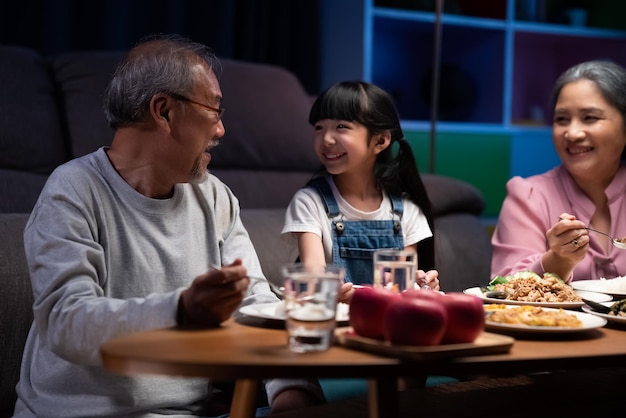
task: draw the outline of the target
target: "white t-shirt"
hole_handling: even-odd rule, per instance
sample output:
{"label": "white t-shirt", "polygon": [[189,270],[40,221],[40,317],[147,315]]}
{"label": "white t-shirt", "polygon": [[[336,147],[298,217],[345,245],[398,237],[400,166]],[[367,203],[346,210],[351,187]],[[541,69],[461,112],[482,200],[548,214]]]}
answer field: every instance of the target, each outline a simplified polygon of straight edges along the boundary
{"label": "white t-shirt", "polygon": [[[322,198],[316,190],[310,187],[306,187],[297,191],[287,209],[285,217],[285,223],[281,234],[297,246],[296,233],[311,232],[321,237],[324,248],[326,263],[332,263],[332,234],[331,227],[332,221],[328,216]],[[432,236],[432,232],[422,211],[415,203],[403,196],[403,213],[401,221],[404,246],[409,246]],[[349,220],[392,220],[398,217],[392,213],[391,201],[387,193],[383,193],[383,200],[379,208],[371,212],[363,212],[350,205],[340,194],[331,176],[326,177],[339,208],[340,214],[338,219]]]}

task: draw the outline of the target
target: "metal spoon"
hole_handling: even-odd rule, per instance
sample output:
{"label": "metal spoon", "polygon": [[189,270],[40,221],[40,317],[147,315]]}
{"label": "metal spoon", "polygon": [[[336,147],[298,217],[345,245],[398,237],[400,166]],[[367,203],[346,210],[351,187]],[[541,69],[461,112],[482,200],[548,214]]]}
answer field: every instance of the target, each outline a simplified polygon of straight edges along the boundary
{"label": "metal spoon", "polygon": [[[284,287],[280,287],[276,285],[270,281],[265,278],[261,277],[253,276],[246,276],[251,282],[255,281],[259,281],[266,282],[269,286],[273,293],[274,293],[281,298],[283,297],[283,293],[285,289]],[[211,265],[210,267],[215,270],[220,270],[221,268],[220,266],[216,265]]]}
{"label": "metal spoon", "polygon": [[626,250],[626,238],[622,238],[616,239],[606,233],[590,228],[585,228],[589,231],[595,232],[605,236],[611,239],[613,245],[618,248]]}

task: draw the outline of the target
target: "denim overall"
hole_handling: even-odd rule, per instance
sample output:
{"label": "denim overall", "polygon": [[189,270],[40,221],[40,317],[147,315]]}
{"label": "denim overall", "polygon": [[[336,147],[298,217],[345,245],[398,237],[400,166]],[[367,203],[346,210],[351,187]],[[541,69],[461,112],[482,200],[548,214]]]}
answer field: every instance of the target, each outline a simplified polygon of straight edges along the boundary
{"label": "denim overall", "polygon": [[329,184],[324,177],[317,177],[308,182],[308,186],[314,188],[321,196],[330,220],[331,220],[333,263],[344,267],[346,271],[345,281],[357,284],[373,284],[373,254],[377,249],[386,248],[404,249],[402,229],[400,220],[403,213],[402,199],[396,195],[391,197],[392,212],[397,219],[391,220],[369,220],[347,221],[343,220]]}

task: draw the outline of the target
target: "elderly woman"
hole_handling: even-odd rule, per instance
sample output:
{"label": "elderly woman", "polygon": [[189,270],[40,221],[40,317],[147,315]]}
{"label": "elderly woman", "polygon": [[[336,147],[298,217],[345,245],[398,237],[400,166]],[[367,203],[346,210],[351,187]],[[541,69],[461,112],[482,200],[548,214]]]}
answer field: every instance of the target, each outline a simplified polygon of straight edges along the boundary
{"label": "elderly woman", "polygon": [[553,94],[554,114],[552,134],[554,146],[562,164],[542,174],[527,178],[513,177],[507,184],[507,193],[492,240],[493,249],[492,276],[509,274],[522,270],[531,270],[541,275],[545,272],[557,273],[564,281],[588,279],[609,278],[626,275],[626,251],[613,246],[610,238],[586,229],[592,228],[615,237],[626,237],[626,168],[622,163],[622,156],[626,143],[626,70],[615,63],[600,61],[590,61],[571,67],[557,79]]}

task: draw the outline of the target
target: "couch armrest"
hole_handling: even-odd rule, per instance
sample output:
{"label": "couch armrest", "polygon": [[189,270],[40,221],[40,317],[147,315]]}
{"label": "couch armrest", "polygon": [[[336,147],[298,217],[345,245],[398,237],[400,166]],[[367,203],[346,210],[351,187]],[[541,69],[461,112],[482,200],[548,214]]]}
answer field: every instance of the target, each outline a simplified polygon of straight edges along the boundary
{"label": "couch armrest", "polygon": [[473,214],[478,216],[482,214],[485,208],[485,202],[483,196],[478,189],[469,183],[453,178],[445,176],[433,174],[423,174],[422,178],[431,202],[434,218],[450,213],[463,212]]}
{"label": "couch armrest", "polygon": [[25,256],[23,240],[23,230],[29,216],[28,212],[18,214],[0,214],[0,278],[2,289],[0,293],[0,357],[2,361],[0,365],[0,416],[11,415],[17,397],[15,387],[19,378],[23,348],[30,328],[33,316],[32,308],[33,300],[32,290]]}

